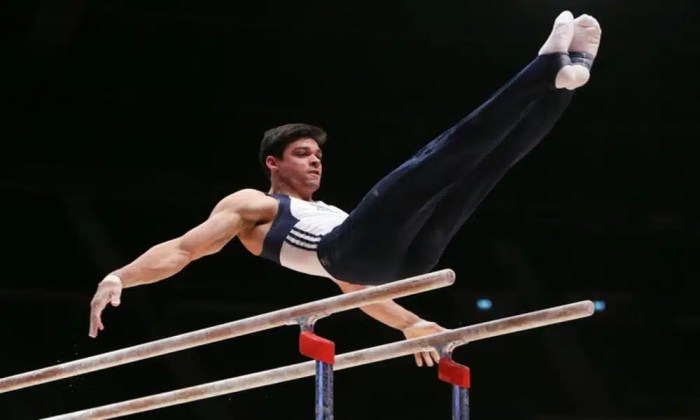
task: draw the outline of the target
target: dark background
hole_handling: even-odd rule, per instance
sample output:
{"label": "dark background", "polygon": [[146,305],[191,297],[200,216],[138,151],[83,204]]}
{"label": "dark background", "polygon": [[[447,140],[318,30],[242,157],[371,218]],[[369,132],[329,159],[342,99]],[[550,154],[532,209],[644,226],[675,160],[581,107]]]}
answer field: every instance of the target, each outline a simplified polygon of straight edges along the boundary
{"label": "dark background", "polygon": [[[604,300],[607,309],[582,320],[470,344],[456,350],[454,359],[472,368],[472,415],[478,419],[700,419],[697,336],[700,326],[697,301],[699,213],[696,163],[698,150],[698,17],[696,1],[527,1],[279,2],[27,0],[2,4],[3,73],[0,184],[3,231],[2,276],[0,280],[0,376],[7,376],[186,332],[337,294],[333,283],[286,270],[246,254],[235,240],[220,253],[193,264],[166,282],[125,290],[121,307],[105,311],[106,330],[95,340],[88,337],[89,302],[99,279],[156,243],[179,235],[205,218],[217,200],[240,187],[268,188],[255,158],[262,132],[273,125],[300,121],[321,125],[329,131],[323,187],[315,197],[349,210],[382,175],[475,107],[531,59],[549,33],[553,18],[563,9],[595,15],[603,25],[603,42],[592,78],[545,141],[499,184],[456,238],[437,268],[452,267],[458,275],[455,286],[400,300],[409,308],[450,328],[585,299]],[[301,361],[296,346],[298,329],[286,327],[0,395],[2,419],[35,419],[231,377]],[[409,356],[336,373],[336,419],[450,419],[450,387],[436,378],[436,368],[416,368]],[[310,419],[313,415],[313,378],[309,378],[132,416],[145,419]],[[316,332],[335,341],[339,353],[402,339],[401,334],[354,310],[320,321]],[[484,296],[494,301],[491,311],[479,311],[474,302]]]}

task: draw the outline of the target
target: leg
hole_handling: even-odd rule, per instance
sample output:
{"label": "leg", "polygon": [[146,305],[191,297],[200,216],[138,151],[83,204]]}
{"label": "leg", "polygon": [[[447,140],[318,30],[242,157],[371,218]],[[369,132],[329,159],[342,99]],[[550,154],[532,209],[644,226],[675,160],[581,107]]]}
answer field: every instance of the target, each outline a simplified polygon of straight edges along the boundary
{"label": "leg", "polygon": [[566,90],[559,90],[544,97],[532,108],[530,112],[497,149],[492,152],[474,171],[465,174],[451,185],[450,190],[437,204],[433,213],[413,240],[406,254],[400,277],[407,277],[428,272],[438,263],[445,249],[456,233],[466,222],[486,196],[514,165],[533,149],[551,130],[571,101],[574,92]]}
{"label": "leg", "polygon": [[[493,153],[472,173],[467,173],[452,185],[451,190],[437,205],[433,214],[416,237],[407,253],[401,277],[410,276],[430,271],[439,261],[447,245],[459,229],[464,224],[487,194],[506,173],[513,166],[538,144],[541,139],[548,133],[571,101],[572,91],[560,90],[549,94],[541,100]],[[569,47],[576,74],[575,84],[582,85],[588,82],[592,65],[597,53],[601,37],[601,28],[595,19],[587,15],[582,15],[574,21],[575,33]]]}
{"label": "leg", "polygon": [[[567,12],[559,16],[549,38],[536,58],[477,109],[427,145],[414,156],[379,182],[361,201],[345,222],[324,238],[319,246],[320,261],[332,275],[345,281],[370,284],[382,283],[396,279],[411,241],[431,216],[438,199],[449,191],[451,185],[465,173],[472,171],[495,149],[539,99],[557,89],[555,85],[559,80],[563,69],[571,70],[571,62],[566,51],[573,35],[573,17]],[[559,36],[562,31],[568,33],[568,38]]]}

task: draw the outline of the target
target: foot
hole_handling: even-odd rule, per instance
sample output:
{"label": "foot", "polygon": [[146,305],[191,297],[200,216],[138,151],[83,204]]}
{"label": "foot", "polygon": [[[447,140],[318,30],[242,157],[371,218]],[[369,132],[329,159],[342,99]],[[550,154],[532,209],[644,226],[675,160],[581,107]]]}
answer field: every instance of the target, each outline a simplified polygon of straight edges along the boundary
{"label": "foot", "polygon": [[602,30],[597,20],[592,16],[584,14],[576,18],[573,22],[574,33],[569,46],[567,47],[569,52],[585,53],[592,58],[596,56],[600,45]]}
{"label": "foot", "polygon": [[568,49],[570,53],[574,70],[576,75],[576,87],[583,86],[590,78],[590,72],[593,61],[597,55],[601,40],[602,30],[597,20],[591,16],[585,14],[576,18],[573,23],[574,27],[574,36]]}
{"label": "foot", "polygon": [[538,54],[541,55],[555,53],[565,53],[569,51],[569,47],[572,41],[574,34],[574,18],[571,12],[567,11],[564,11],[555,19],[552,30],[548,38],[542,46]]}
{"label": "foot", "polygon": [[[548,38],[537,53],[541,55],[557,53],[567,53],[574,36],[574,18],[571,12],[565,10],[555,19],[552,30]],[[577,83],[576,79],[577,73],[572,65],[566,65],[561,68],[556,76],[555,83],[555,87],[559,89],[564,88],[572,90],[576,87]]]}

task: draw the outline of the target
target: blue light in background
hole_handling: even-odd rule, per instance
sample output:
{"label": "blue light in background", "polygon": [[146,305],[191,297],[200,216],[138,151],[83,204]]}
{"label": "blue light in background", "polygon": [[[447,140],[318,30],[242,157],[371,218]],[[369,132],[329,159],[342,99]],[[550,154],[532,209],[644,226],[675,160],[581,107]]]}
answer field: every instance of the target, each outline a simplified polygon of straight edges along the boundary
{"label": "blue light in background", "polygon": [[606,305],[605,301],[601,300],[595,300],[594,303],[594,308],[596,312],[603,311],[605,310],[606,306]]}
{"label": "blue light in background", "polygon": [[476,305],[478,309],[483,310],[490,310],[492,307],[492,303],[490,299],[485,298],[481,298],[476,301]]}

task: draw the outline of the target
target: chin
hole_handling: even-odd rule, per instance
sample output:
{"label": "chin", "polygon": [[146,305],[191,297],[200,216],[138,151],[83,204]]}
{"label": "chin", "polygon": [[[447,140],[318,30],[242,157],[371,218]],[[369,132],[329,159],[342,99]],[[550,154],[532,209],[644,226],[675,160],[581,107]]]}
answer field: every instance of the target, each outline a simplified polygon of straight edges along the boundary
{"label": "chin", "polygon": [[311,182],[306,185],[306,189],[311,192],[314,192],[320,188],[320,182]]}

